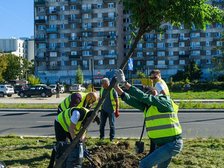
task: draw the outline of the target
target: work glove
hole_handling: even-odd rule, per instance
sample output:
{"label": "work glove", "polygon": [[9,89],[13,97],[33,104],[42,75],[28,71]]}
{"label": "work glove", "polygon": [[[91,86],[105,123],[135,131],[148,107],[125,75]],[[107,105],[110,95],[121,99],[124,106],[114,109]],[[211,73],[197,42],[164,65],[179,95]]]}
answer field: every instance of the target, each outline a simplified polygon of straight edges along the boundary
{"label": "work glove", "polygon": [[115,113],[115,117],[118,118],[120,114],[118,110],[116,110]]}
{"label": "work glove", "polygon": [[124,73],[123,72],[120,68],[119,70],[115,70],[115,75],[117,82],[117,83],[124,84],[126,82]]}

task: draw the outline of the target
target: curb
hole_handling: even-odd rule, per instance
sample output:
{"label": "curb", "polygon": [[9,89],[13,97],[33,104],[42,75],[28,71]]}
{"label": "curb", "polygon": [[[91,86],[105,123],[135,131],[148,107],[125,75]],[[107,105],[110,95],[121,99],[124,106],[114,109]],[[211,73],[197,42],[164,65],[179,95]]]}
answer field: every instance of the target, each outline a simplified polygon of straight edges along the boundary
{"label": "curb", "polygon": [[[0,109],[0,112],[29,112],[27,113],[32,112],[42,112],[55,113],[56,115],[57,109]],[[224,113],[224,109],[179,109],[179,113],[189,113],[193,112],[202,113]],[[136,112],[141,112],[140,110],[136,109],[121,109],[119,110],[121,113]]]}

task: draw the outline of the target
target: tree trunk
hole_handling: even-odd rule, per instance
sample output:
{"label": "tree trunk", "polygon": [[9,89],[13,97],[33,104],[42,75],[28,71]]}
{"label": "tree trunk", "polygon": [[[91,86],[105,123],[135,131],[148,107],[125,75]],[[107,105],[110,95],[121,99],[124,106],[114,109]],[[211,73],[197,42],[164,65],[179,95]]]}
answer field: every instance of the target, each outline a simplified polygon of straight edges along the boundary
{"label": "tree trunk", "polygon": [[[71,144],[57,161],[55,167],[56,168],[61,168],[63,163],[76,145],[79,141],[79,140],[83,134],[90,124],[94,119],[98,113],[100,107],[103,103],[105,99],[105,98],[109,93],[111,89],[115,86],[116,81],[115,77],[113,77],[110,83],[110,85],[108,89],[106,91],[105,96],[102,97],[98,102],[98,103],[90,117],[88,118],[86,122],[81,129],[77,135],[74,139]],[[147,26],[144,26],[140,28],[135,39],[134,43],[133,43],[129,52],[126,58],[125,58],[120,66],[120,69],[124,69],[127,63],[129,58],[131,57],[134,52],[137,45],[142,36],[146,32]]]}

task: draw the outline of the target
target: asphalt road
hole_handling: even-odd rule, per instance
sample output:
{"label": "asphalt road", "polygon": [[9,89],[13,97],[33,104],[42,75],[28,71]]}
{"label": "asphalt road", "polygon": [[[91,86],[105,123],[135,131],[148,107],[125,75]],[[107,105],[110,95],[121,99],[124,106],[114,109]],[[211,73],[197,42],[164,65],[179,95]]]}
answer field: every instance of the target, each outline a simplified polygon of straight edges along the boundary
{"label": "asphalt road", "polygon": [[[0,135],[7,135],[12,134],[24,136],[54,136],[54,131],[53,124],[55,117],[56,112],[35,112],[23,111],[17,112],[0,110]],[[215,113],[217,112],[209,113],[194,112],[190,113],[179,113],[180,122],[182,123],[183,131],[183,138],[206,137],[224,137],[224,126],[223,128],[224,120],[224,113]],[[135,112],[123,112],[120,116],[116,121],[116,137],[139,137],[141,132],[143,121],[143,114]],[[93,137],[98,137],[99,135],[98,126],[93,122],[88,129],[89,135]],[[106,131],[107,138],[109,134],[108,124],[107,122]]]}

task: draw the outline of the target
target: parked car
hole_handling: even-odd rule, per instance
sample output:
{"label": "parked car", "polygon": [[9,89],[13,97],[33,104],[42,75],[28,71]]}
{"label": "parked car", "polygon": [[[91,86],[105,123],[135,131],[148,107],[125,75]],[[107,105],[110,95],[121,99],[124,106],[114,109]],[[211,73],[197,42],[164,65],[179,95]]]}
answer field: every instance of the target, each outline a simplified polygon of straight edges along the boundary
{"label": "parked car", "polygon": [[6,84],[0,84],[0,97],[4,97],[6,94],[9,98],[10,97],[14,94],[14,89],[12,85]]}
{"label": "parked car", "polygon": [[[53,94],[54,93],[56,93],[56,88],[57,84],[52,84],[48,86],[52,89]],[[65,89],[63,85],[60,85],[60,93],[64,93]]]}
{"label": "parked car", "polygon": [[82,92],[86,90],[87,89],[80,84],[74,84],[70,86],[69,91],[72,92]]}
{"label": "parked car", "polygon": [[18,92],[27,88],[28,88],[28,85],[14,85],[14,93],[18,93]]}
{"label": "parked car", "polygon": [[19,91],[18,95],[21,97],[27,97],[36,96],[47,97],[51,97],[53,93],[52,94],[52,89],[50,87],[42,85],[34,85],[36,86],[32,86],[24,90]]}

